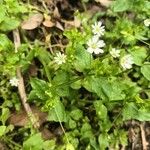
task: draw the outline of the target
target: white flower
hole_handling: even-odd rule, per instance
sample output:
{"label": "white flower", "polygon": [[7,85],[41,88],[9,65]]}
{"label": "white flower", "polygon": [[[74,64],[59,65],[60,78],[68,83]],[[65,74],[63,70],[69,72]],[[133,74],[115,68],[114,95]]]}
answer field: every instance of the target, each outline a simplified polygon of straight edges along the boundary
{"label": "white flower", "polygon": [[92,54],[93,53],[97,54],[102,53],[104,53],[104,50],[102,49],[101,48],[105,46],[105,44],[103,40],[98,40],[100,39],[96,36],[94,36],[93,38],[92,36],[92,40],[91,38],[87,43],[88,46],[87,51]]}
{"label": "white flower", "polygon": [[99,22],[95,22],[94,26],[93,24],[92,26],[92,30],[93,34],[99,36],[100,38],[103,34],[104,36],[105,28],[106,27],[102,26],[102,22],[100,20]]}
{"label": "white flower", "polygon": [[10,81],[9,81],[11,85],[12,86],[16,86],[17,87],[19,83],[19,81],[16,77],[12,77],[14,78],[10,79]]}
{"label": "white flower", "polygon": [[144,24],[146,27],[150,26],[150,19],[146,19],[145,21],[144,19]]}
{"label": "white flower", "polygon": [[59,52],[55,54],[57,55],[54,57],[54,59],[55,63],[60,64],[58,65],[65,63],[66,61],[66,55],[62,54]]}
{"label": "white flower", "polygon": [[132,56],[129,54],[127,55],[125,55],[125,56],[121,58],[121,62],[120,63],[122,67],[124,70],[129,69],[133,68],[132,67],[133,62],[134,63]]}
{"label": "white flower", "polygon": [[110,52],[110,53],[112,56],[112,57],[116,58],[120,56],[120,50],[115,50],[117,49],[113,48],[112,49]]}

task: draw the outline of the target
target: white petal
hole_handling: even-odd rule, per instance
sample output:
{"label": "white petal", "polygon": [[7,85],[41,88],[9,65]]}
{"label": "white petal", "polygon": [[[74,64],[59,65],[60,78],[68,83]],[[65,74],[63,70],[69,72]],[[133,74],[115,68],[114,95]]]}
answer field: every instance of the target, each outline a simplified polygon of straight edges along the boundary
{"label": "white petal", "polygon": [[87,50],[88,52],[92,54],[93,52],[93,50],[90,46]]}
{"label": "white petal", "polygon": [[94,50],[94,53],[97,54],[104,53],[104,50],[103,50],[99,48],[98,48]]}
{"label": "white petal", "polygon": [[144,19],[144,24],[146,27],[150,26],[150,19],[146,19],[145,21]]}
{"label": "white petal", "polygon": [[104,47],[105,45],[104,41],[103,40],[99,40],[97,44],[99,48],[100,47]]}

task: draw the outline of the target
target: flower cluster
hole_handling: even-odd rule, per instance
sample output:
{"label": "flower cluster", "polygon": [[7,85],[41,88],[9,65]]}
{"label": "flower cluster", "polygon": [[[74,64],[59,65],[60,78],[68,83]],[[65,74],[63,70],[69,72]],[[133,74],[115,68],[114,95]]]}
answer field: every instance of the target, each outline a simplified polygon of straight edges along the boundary
{"label": "flower cluster", "polygon": [[[133,57],[129,54],[128,54],[124,56],[120,59],[120,65],[122,66],[123,70],[130,69],[132,68],[133,62],[134,64]],[[120,50],[113,48],[112,49],[110,52],[110,53],[113,58],[117,58],[120,57]]]}
{"label": "flower cluster", "polygon": [[92,54],[92,53],[97,54],[104,53],[104,50],[102,49],[105,45],[104,41],[99,39],[100,37],[104,35],[105,29],[105,28],[106,27],[102,26],[102,22],[100,21],[98,22],[94,22],[96,23],[92,25],[92,33],[94,34],[92,38],[90,39],[89,40],[87,43],[88,46],[87,51]]}
{"label": "flower cluster", "polygon": [[144,24],[146,27],[150,26],[150,19],[146,19],[145,21],[144,19]]}
{"label": "flower cluster", "polygon": [[58,64],[59,65],[60,65],[66,62],[66,55],[64,54],[62,54],[59,52],[55,54],[57,55],[54,57],[54,62]]}
{"label": "flower cluster", "polygon": [[[87,47],[87,52],[96,54],[100,54],[104,53],[103,46],[104,48],[105,44],[103,40],[100,40],[100,38],[104,35],[105,29],[105,27],[103,26],[101,21],[97,22],[95,22],[92,26],[92,30],[93,36],[87,43],[88,49]],[[120,59],[120,65],[122,66],[123,70],[130,69],[131,69],[134,62],[132,56],[129,54],[128,54],[124,56]],[[110,54],[113,58],[117,58],[120,57],[120,50],[113,48],[112,49],[110,52]]]}
{"label": "flower cluster", "polygon": [[132,56],[129,54],[128,54],[123,57],[121,59],[120,63],[122,67],[124,70],[129,69],[131,69],[134,62]]}
{"label": "flower cluster", "polygon": [[14,78],[11,78],[9,82],[11,85],[12,86],[16,86],[17,87],[19,83],[19,81],[16,77],[12,77]]}
{"label": "flower cluster", "polygon": [[120,57],[120,50],[115,50],[117,49],[113,48],[112,49],[110,52],[111,56],[115,58]]}

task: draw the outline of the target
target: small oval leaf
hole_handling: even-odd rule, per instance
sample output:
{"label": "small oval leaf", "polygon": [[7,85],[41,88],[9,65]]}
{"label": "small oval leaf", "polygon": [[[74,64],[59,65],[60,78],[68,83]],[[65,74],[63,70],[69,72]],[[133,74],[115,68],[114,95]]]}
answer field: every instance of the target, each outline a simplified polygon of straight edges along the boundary
{"label": "small oval leaf", "polygon": [[43,19],[43,15],[39,13],[38,14],[34,14],[34,15],[28,18],[28,20],[25,20],[21,25],[22,29],[28,30],[32,30],[36,28],[42,23]]}

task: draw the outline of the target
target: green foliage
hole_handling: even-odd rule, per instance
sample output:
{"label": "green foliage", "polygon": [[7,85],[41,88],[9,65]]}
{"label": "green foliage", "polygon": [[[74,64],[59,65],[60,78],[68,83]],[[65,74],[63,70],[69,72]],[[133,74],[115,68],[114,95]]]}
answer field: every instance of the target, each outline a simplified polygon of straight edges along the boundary
{"label": "green foliage", "polygon": [[6,126],[0,126],[0,137],[5,134]]}
{"label": "green foliage", "polygon": [[2,0],[0,8],[1,12],[0,17],[0,31],[10,31],[18,27],[20,23],[20,18],[19,16],[23,13],[27,12],[27,8],[22,5],[19,4],[18,1],[14,0]]}
{"label": "green foliage", "polygon": [[44,80],[37,79],[33,78],[30,82],[33,90],[30,92],[29,96],[29,100],[36,100],[34,99],[38,100],[39,99],[45,101],[49,98],[48,95],[45,94],[45,90],[46,92],[49,88],[49,87]]}
{"label": "green foliage", "polygon": [[66,114],[65,109],[63,105],[60,100],[59,101],[56,97],[53,101],[54,101],[54,104],[53,109],[52,107],[49,111],[48,119],[49,121],[62,122],[66,122]]}
{"label": "green foliage", "polygon": [[39,133],[37,134],[36,134],[32,136],[28,139],[25,141],[23,146],[24,150],[32,149],[35,150],[41,150],[42,149],[43,141],[41,137],[41,134]]}
{"label": "green foliage", "polygon": [[[4,142],[13,141],[13,135],[22,136],[22,141],[18,144],[11,142],[7,145],[15,145],[15,148],[26,150],[70,150],[81,149],[92,150],[119,149],[119,145],[127,146],[127,132],[121,129],[124,122],[128,120],[135,119],[139,121],[150,121],[150,82],[150,62],[149,51],[150,45],[148,42],[150,35],[149,28],[144,24],[144,20],[147,19],[150,13],[150,2],[146,0],[115,0],[110,8],[106,12],[95,14],[92,20],[85,12],[81,14],[78,12],[76,17],[81,20],[81,25],[77,28],[71,28],[64,31],[62,36],[58,33],[60,39],[66,37],[68,41],[66,46],[53,45],[53,42],[58,39],[52,33],[41,25],[40,30],[37,29],[37,33],[45,32],[47,34],[33,42],[29,40],[26,32],[20,30],[22,43],[16,53],[12,38],[12,30],[18,28],[23,17],[25,17],[25,13],[29,13],[26,5],[16,0],[4,0],[0,2],[0,64],[0,87],[0,99],[2,99],[2,104],[0,107],[0,119],[1,123],[0,130],[0,136]],[[16,76],[16,68],[20,67],[23,75],[27,96],[28,102],[35,105],[48,114],[47,119],[48,122],[58,122],[64,134],[51,140],[44,140],[39,132],[35,132],[30,126],[22,127],[21,130],[16,131],[13,126],[7,124],[12,109],[20,110],[21,105],[19,101],[20,98],[16,87],[11,87],[10,79]],[[105,41],[105,47],[99,44],[104,52],[97,54],[88,51],[89,45],[87,43],[94,35],[92,26],[97,18],[102,18],[105,28],[105,34],[98,39]],[[111,53],[113,48],[119,50],[119,55],[115,57]],[[50,43],[44,43],[45,37],[49,36],[50,33],[52,36]],[[131,56],[132,60],[128,60],[122,61],[125,56]],[[90,1],[83,0],[83,6]],[[90,47],[93,49],[97,46],[95,43]],[[124,62],[125,69],[122,64]],[[61,142],[58,144],[57,140]]]}
{"label": "green foliage", "polygon": [[150,81],[150,70],[149,72],[150,68],[150,63],[145,63],[141,68],[141,72],[146,79]]}

